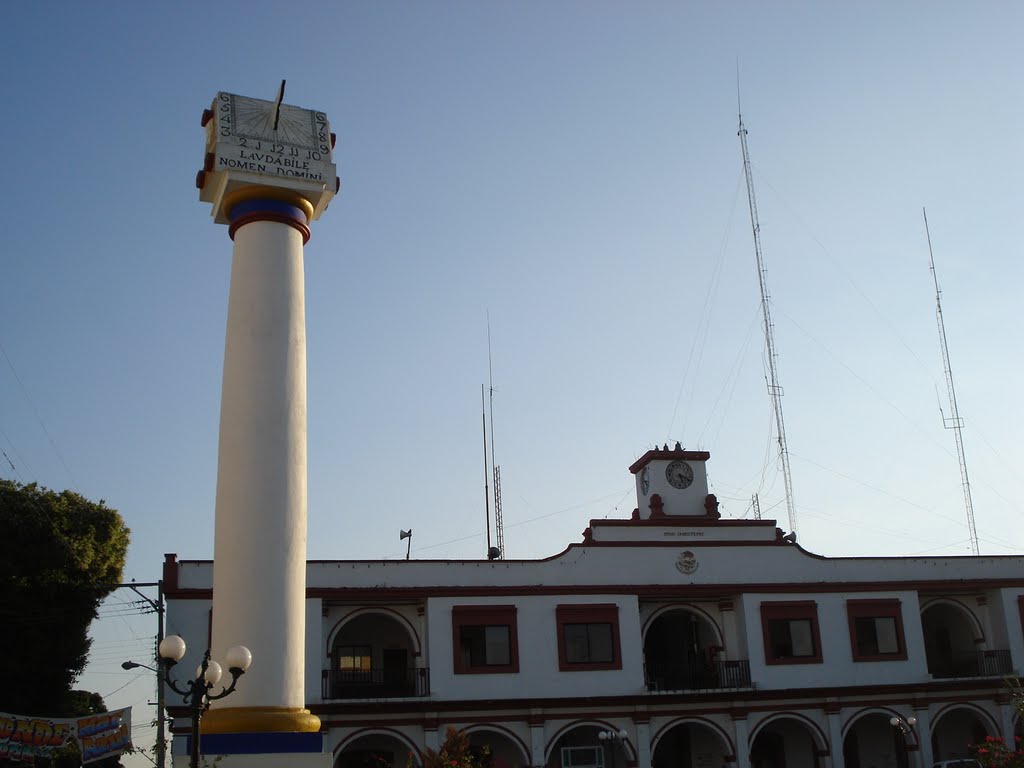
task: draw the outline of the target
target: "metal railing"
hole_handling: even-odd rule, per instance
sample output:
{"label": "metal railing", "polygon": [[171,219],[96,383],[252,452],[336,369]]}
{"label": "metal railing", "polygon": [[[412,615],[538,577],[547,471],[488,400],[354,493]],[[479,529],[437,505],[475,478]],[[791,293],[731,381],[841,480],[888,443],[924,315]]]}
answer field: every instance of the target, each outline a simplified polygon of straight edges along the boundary
{"label": "metal railing", "polygon": [[1013,672],[1010,650],[1004,649],[993,649],[957,654],[951,658],[938,661],[929,660],[928,670],[932,677],[939,678],[985,677],[1001,677]]}
{"label": "metal railing", "polygon": [[645,683],[648,691],[678,691],[735,688],[747,688],[751,686],[749,659],[737,659],[735,660],[716,660],[711,662],[700,660],[649,661],[645,663]]}
{"label": "metal railing", "polygon": [[402,669],[336,670],[323,672],[323,699],[365,699],[382,698],[425,697],[430,695],[430,685],[429,668],[413,668]]}

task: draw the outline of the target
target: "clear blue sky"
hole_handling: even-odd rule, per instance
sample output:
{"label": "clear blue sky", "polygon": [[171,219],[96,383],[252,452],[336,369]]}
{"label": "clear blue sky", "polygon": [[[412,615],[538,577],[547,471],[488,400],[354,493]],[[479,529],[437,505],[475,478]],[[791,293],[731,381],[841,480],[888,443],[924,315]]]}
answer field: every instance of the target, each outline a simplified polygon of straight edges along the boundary
{"label": "clear blue sky", "polygon": [[[327,111],[338,138],[336,159],[344,186],[307,246],[310,558],[402,557],[399,528],[414,528],[413,556],[458,558],[484,555],[479,386],[487,379],[487,312],[493,339],[496,431],[509,558],[547,556],[578,540],[590,517],[628,517],[635,503],[628,465],[649,447],[668,441],[713,451],[709,474],[726,516],[745,516],[756,492],[767,515],[785,516],[764,378],[758,288],[736,129],[736,72],[739,65],[773,306],[801,543],[820,554],[966,554],[969,549],[953,434],[942,427],[936,394],[946,400],[921,207],[928,207],[983,553],[1022,551],[1020,359],[1022,156],[1018,139],[1024,10],[1017,2],[710,3],[531,2],[331,3],[112,3],[26,3],[8,8],[0,35],[5,107],[0,132],[6,167],[0,309],[0,475],[104,499],[122,512],[133,532],[126,578],[155,581],[165,551],[187,559],[211,557],[221,367],[231,243],[192,187],[204,151],[199,116],[219,89],[272,99],[281,78],[289,80],[286,102]],[[119,669],[127,655],[142,661],[155,623],[111,604],[96,631],[95,661],[83,682],[116,706],[146,703],[152,680]]]}

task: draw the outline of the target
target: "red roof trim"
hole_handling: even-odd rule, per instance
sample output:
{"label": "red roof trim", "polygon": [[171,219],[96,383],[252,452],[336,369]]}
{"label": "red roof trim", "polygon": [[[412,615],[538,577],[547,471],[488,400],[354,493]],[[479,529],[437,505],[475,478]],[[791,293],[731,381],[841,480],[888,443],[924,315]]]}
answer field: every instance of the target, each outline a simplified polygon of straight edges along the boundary
{"label": "red roof trim", "polygon": [[655,459],[683,460],[692,461],[707,461],[710,457],[710,453],[706,451],[698,451],[676,450],[653,449],[648,451],[630,466],[629,471],[635,475],[646,464]]}
{"label": "red roof trim", "polygon": [[[923,595],[970,593],[989,588],[1024,588],[1024,578],[1009,579],[943,580],[840,582],[727,583],[705,584],[606,584],[559,586],[531,585],[485,586],[473,587],[448,585],[405,587],[307,587],[306,598],[370,601],[416,600],[441,597],[611,594],[618,595],[637,595],[640,599],[659,600],[727,599],[739,594],[788,593],[796,595],[826,594],[848,592],[878,592],[915,591]],[[171,599],[212,599],[212,588],[184,588],[165,592],[165,596]]]}
{"label": "red roof trim", "polygon": [[[347,719],[329,720],[324,715],[369,717],[368,722],[393,724],[422,721],[422,712],[430,716],[440,711],[466,713],[450,718],[451,722],[482,722],[495,718],[494,712],[503,713],[501,720],[526,720],[530,710],[543,709],[548,720],[556,720],[595,716],[594,708],[602,707],[611,712],[629,714],[638,706],[643,706],[645,715],[660,717],[691,714],[696,710],[706,714],[764,712],[819,709],[838,703],[843,707],[877,707],[898,702],[902,704],[911,699],[925,703],[994,701],[1006,689],[1001,679],[993,678],[985,683],[977,681],[917,684],[867,685],[860,686],[711,692],[703,691],[696,697],[692,693],[595,697],[468,700],[403,700],[394,702],[358,700],[324,703],[308,703],[307,708],[322,719],[324,727],[352,726],[360,721]],[[181,706],[168,708],[187,716],[187,708]],[[394,720],[381,721],[380,715],[394,714]]]}

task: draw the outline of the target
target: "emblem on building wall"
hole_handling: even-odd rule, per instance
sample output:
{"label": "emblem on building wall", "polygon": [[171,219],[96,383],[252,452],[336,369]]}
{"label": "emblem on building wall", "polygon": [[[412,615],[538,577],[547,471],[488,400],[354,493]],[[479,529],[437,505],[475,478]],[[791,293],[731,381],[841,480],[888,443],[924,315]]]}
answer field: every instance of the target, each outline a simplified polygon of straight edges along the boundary
{"label": "emblem on building wall", "polygon": [[688,575],[693,573],[698,569],[699,564],[693,552],[689,551],[684,551],[677,559],[675,565],[680,572]]}

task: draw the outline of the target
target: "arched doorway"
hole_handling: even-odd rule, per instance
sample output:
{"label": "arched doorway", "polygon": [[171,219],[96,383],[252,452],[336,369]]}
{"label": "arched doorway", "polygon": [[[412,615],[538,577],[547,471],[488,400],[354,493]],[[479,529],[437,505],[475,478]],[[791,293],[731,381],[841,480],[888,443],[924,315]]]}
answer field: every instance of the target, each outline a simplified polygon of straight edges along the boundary
{"label": "arched doorway", "polygon": [[734,760],[732,747],[721,734],[705,723],[693,722],[681,722],[662,732],[657,739],[652,758],[652,768],[702,768],[712,765],[716,768]]}
{"label": "arched doorway", "polygon": [[736,684],[722,680],[719,671],[718,655],[722,649],[715,627],[706,617],[696,611],[681,607],[665,611],[657,616],[647,629],[644,639],[644,657],[646,681],[649,690],[672,691],[732,687]]}
{"label": "arched doorway", "polygon": [[602,739],[599,734],[603,731],[619,732],[621,726],[591,723],[582,723],[566,729],[558,735],[548,751],[546,768],[627,768],[636,764],[635,751],[627,739]]}
{"label": "arched doorway", "polygon": [[796,717],[783,716],[772,720],[758,730],[752,744],[750,754],[751,768],[817,768],[819,747],[808,723]]}
{"label": "arched doorway", "polygon": [[418,766],[420,762],[419,753],[396,735],[380,732],[373,732],[360,736],[345,744],[335,759],[334,768],[404,768],[408,765]]}
{"label": "arched doorway", "polygon": [[407,626],[397,617],[385,612],[367,611],[355,615],[343,623],[335,635],[330,650],[331,670],[325,686],[324,699],[379,698],[424,696],[429,694],[428,670],[415,667],[416,646]]}
{"label": "arched doorway", "polygon": [[523,744],[507,733],[497,729],[479,725],[469,732],[468,737],[471,750],[478,759],[482,768],[529,768],[530,764],[529,755]]}
{"label": "arched doorway", "polygon": [[976,627],[976,619],[963,607],[955,603],[937,602],[926,607],[921,616],[928,672],[934,678],[948,678],[976,676],[981,673],[977,641],[981,640],[980,630]]}
{"label": "arched doorway", "polygon": [[935,761],[973,758],[969,746],[983,743],[986,736],[998,734],[997,729],[991,721],[979,711],[969,707],[952,707],[942,712],[933,722],[932,731],[932,745],[933,757]]}
{"label": "arched doorway", "polygon": [[907,738],[901,730],[890,723],[891,713],[871,712],[858,717],[850,726],[843,741],[843,755],[846,768],[871,768],[875,766],[895,766],[895,768],[908,768],[909,764],[908,748],[914,745],[907,743]]}

